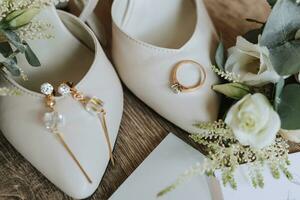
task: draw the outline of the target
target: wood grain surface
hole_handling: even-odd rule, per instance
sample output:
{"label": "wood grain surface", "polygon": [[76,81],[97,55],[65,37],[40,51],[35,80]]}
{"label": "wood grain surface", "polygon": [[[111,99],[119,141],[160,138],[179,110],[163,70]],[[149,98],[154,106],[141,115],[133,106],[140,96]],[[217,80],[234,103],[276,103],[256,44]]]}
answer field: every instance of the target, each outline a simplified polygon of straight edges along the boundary
{"label": "wood grain surface", "polygon": [[[124,88],[125,96],[125,101],[124,114],[119,134],[114,151],[116,162],[115,166],[109,165],[98,189],[89,199],[94,200],[103,200],[108,199],[111,195],[151,152],[169,132],[174,132],[184,140],[190,142],[187,138],[187,134],[161,117],[149,108],[132,94],[128,89]],[[0,134],[0,200],[13,200],[17,199],[28,200],[66,200],[71,199],[53,185],[36,170],[9,144],[2,134]],[[246,22],[245,18],[253,18],[261,21],[265,21],[269,13],[269,7],[264,0],[205,0],[209,12],[217,29],[223,36],[227,47],[234,45],[236,36],[244,33],[257,25],[253,23]],[[109,8],[111,4],[111,0],[102,0],[104,5],[100,10],[104,10],[102,20],[106,21],[109,14]],[[293,145],[292,151],[299,151],[300,147]],[[105,26],[109,26],[108,22]]]}

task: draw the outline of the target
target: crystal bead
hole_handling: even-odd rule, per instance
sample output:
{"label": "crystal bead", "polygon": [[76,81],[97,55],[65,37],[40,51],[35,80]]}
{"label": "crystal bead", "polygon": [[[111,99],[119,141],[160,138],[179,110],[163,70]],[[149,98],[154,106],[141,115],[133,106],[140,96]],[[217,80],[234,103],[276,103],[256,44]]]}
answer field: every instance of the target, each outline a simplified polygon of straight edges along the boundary
{"label": "crystal bead", "polygon": [[62,115],[55,111],[51,112],[48,112],[44,114],[44,119],[43,117],[44,124],[47,129],[52,130],[58,129],[58,128],[63,126],[64,124],[64,120],[65,122],[63,115]]}
{"label": "crystal bead", "polygon": [[91,98],[86,104],[85,106],[86,110],[92,114],[96,115],[103,111],[103,107],[104,105],[103,101],[99,100],[101,99],[95,98]]}
{"label": "crystal bead", "polygon": [[45,83],[41,85],[41,89],[40,87],[42,93],[46,95],[51,95],[52,94],[54,89],[52,85],[49,83]]}
{"label": "crystal bead", "polygon": [[58,88],[58,93],[62,95],[65,95],[70,94],[71,90],[71,88],[65,83],[61,84]]}

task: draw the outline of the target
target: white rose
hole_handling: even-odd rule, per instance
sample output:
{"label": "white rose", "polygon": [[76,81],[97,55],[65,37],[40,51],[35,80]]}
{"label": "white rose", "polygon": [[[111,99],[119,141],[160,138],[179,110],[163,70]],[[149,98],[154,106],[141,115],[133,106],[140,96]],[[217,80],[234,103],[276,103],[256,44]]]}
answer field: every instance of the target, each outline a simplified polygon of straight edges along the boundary
{"label": "white rose", "polygon": [[248,146],[248,145],[254,148],[260,149],[270,145],[275,141],[276,136],[279,131],[281,126],[281,122],[278,114],[274,111],[272,106],[266,97],[259,93],[253,94],[255,95],[248,94],[229,109],[225,121],[227,125],[231,128],[238,141],[243,145]]}
{"label": "white rose", "polygon": [[279,81],[280,77],[274,69],[272,65],[269,57],[269,53],[268,49],[257,44],[252,44],[242,37],[238,36],[236,45],[228,50],[229,56],[226,62],[225,67],[225,71],[232,72],[238,75],[241,82],[247,85],[254,86],[261,86],[271,82],[271,83],[275,83]]}

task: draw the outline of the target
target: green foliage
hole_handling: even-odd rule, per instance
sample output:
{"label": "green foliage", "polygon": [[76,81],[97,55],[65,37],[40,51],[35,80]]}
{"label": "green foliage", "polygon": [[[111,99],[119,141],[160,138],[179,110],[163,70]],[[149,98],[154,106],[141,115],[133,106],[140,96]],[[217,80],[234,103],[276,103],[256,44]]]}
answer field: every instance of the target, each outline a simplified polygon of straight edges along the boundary
{"label": "green foliage", "polygon": [[298,5],[295,0],[278,0],[273,8],[265,27],[261,38],[260,45],[265,46],[269,49],[270,53],[270,59],[275,70],[282,76],[294,74],[300,71],[300,64],[299,60],[300,54],[300,41],[295,37],[296,33],[300,28],[300,9]]}
{"label": "green foliage", "polygon": [[241,99],[242,98],[246,95],[250,93],[250,88],[247,86],[243,84],[239,83],[227,83],[225,84],[221,84],[212,86],[212,88],[213,90],[222,94],[226,96],[227,97],[237,100]]}
{"label": "green foliage", "polygon": [[7,57],[13,53],[13,50],[10,45],[9,42],[1,42],[0,45],[0,53],[5,57]]}
{"label": "green foliage", "polygon": [[[6,68],[13,76],[17,76],[24,75],[20,68],[17,64],[17,60],[16,56],[20,53],[24,55],[29,64],[36,67],[41,65],[39,60],[27,42],[21,39],[15,30],[29,23],[33,18],[39,11],[39,9],[31,8],[33,9],[25,9],[14,11],[6,16],[5,18],[0,21],[0,33],[6,40],[0,42],[0,53],[7,59],[4,59],[0,62],[4,68]],[[16,48],[15,52],[12,47]]]}
{"label": "green foliage", "polygon": [[280,116],[282,125],[280,126],[284,129],[289,130],[295,130],[300,129],[300,125],[299,121],[300,115],[300,85],[298,84],[291,84],[284,87],[282,93],[280,97],[280,102],[278,105],[278,112]]}
{"label": "green foliage", "polygon": [[14,31],[10,30],[1,30],[1,31],[6,38],[9,43],[13,45],[13,46],[17,48],[16,49],[22,53],[25,53],[26,49],[26,46],[23,44],[21,39]]}
{"label": "green foliage", "polygon": [[225,48],[223,43],[221,39],[221,41],[219,43],[217,50],[216,49],[215,60],[216,64],[219,69],[224,71],[225,59],[226,55],[225,54]]}
{"label": "green foliage", "polygon": [[275,90],[274,103],[274,107],[275,111],[278,111],[278,106],[281,102],[280,96],[281,96],[285,83],[285,81],[283,77],[281,77],[279,81],[276,85]]}
{"label": "green foliage", "polygon": [[21,71],[14,59],[11,59],[9,58],[4,61],[2,61],[2,65],[14,76],[19,76],[21,75]]}
{"label": "green foliage", "polygon": [[26,46],[25,56],[28,62],[31,66],[37,67],[41,66],[41,64],[39,60],[31,48],[28,43],[24,42],[24,43]]}
{"label": "green foliage", "polygon": [[17,29],[28,24],[40,11],[40,9],[36,8],[28,8],[26,9],[18,10],[13,12],[7,16],[4,20],[4,24],[5,24],[7,28],[13,30],[13,29]]}

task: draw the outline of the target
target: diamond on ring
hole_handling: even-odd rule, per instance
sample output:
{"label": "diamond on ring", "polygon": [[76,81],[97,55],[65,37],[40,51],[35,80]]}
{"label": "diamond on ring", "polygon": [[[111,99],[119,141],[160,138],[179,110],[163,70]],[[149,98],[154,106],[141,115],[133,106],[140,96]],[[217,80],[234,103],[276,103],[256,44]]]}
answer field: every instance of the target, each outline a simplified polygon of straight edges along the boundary
{"label": "diamond on ring", "polygon": [[175,94],[178,94],[182,92],[182,88],[180,84],[179,83],[175,83],[171,85],[171,88]]}

